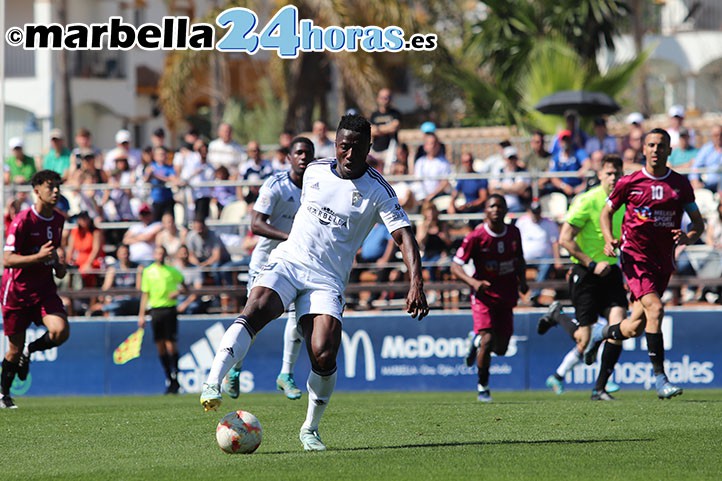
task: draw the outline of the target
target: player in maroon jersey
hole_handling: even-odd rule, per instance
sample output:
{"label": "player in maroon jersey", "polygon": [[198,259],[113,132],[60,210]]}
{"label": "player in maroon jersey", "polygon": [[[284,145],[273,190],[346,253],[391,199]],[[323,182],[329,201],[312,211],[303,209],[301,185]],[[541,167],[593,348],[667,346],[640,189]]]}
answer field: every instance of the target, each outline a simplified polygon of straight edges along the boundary
{"label": "player in maroon jersey", "polygon": [[[0,289],[0,302],[2,306],[3,330],[9,341],[9,347],[2,362],[0,408],[16,408],[10,394],[10,388],[16,374],[21,381],[27,378],[31,353],[59,346],[69,338],[69,326],[63,304],[58,295],[53,275],[62,278],[66,275],[66,266],[58,261],[56,250],[60,245],[64,219],[54,208],[60,197],[61,177],[51,170],[42,170],[33,175],[31,182],[36,198],[34,206],[17,214],[10,225],[4,249],[4,272]],[[45,325],[48,332],[25,347],[26,329],[33,323]]]}
{"label": "player in maroon jersey", "polygon": [[[605,327],[604,337],[619,340],[640,336],[645,330],[649,354],[656,378],[656,388],[659,399],[666,399],[683,393],[682,389],[670,383],[664,371],[664,349],[661,327],[664,311],[661,297],[675,268],[675,247],[679,244],[695,244],[704,230],[704,221],[696,204],[693,190],[687,178],[667,167],[667,160],[671,152],[669,135],[664,129],[653,129],[645,135],[643,149],[646,162],[644,168],[619,180],[602,211],[600,222],[602,232],[606,242],[605,255],[615,256],[615,248],[620,247],[622,268],[631,292],[632,314],[620,324]],[[612,233],[612,215],[623,204],[627,205],[622,227],[622,240],[615,239]],[[680,229],[682,217],[686,211],[692,221],[690,229],[686,232]]]}
{"label": "player in maroon jersey", "polygon": [[[523,294],[528,291],[525,276],[526,265],[524,260],[519,230],[514,226],[505,224],[504,219],[508,211],[504,197],[498,194],[492,194],[486,202],[485,211],[486,221],[466,236],[456,253],[450,268],[453,274],[472,288],[472,314],[474,325],[474,334],[467,362],[471,366],[475,354],[478,371],[478,400],[484,402],[491,402],[491,396],[488,388],[491,353],[502,355],[506,353],[513,331],[513,309],[517,304],[520,290]],[[462,266],[470,260],[474,262],[475,272],[472,276],[467,275]]]}

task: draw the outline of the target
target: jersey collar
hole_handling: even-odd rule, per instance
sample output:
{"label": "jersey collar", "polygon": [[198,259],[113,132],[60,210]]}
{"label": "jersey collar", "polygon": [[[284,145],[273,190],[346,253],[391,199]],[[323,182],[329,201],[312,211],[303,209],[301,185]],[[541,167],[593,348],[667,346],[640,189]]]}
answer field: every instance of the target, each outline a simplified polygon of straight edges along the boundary
{"label": "jersey collar", "polygon": [[647,171],[646,166],[642,168],[642,170],[643,174],[649,178],[655,180],[661,180],[665,179],[671,174],[672,170],[671,168],[667,167],[667,171],[664,175],[660,177],[656,177]]}
{"label": "jersey collar", "polygon": [[50,221],[54,219],[54,214],[50,217],[45,217],[40,214],[36,209],[34,205],[32,205],[31,208],[33,213],[39,218],[46,221]]}
{"label": "jersey collar", "polygon": [[506,235],[508,229],[506,225],[505,226],[503,232],[499,233],[493,232],[485,222],[483,226],[485,230],[489,235],[493,237],[498,238],[502,237]]}

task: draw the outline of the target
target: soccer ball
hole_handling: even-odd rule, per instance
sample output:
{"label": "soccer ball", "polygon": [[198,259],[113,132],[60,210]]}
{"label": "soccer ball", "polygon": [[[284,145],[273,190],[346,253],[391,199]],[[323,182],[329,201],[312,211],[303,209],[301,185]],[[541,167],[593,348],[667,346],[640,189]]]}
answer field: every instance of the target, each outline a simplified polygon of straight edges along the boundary
{"label": "soccer ball", "polygon": [[245,411],[239,410],[227,414],[219,422],[216,429],[216,439],[219,446],[224,452],[231,454],[236,454],[240,453],[247,454],[253,453],[257,449],[261,443],[262,437],[262,428],[258,419],[252,414]]}

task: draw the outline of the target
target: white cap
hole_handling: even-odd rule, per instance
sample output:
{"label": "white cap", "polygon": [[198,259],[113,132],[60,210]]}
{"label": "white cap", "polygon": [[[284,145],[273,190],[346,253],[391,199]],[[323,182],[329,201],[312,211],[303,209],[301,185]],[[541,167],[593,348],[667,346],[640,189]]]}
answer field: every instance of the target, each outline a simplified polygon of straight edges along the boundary
{"label": "white cap", "polygon": [[116,144],[118,144],[131,141],[131,134],[128,130],[122,129],[117,132],[115,136],[115,140]]}
{"label": "white cap", "polygon": [[684,118],[685,114],[685,109],[680,105],[674,105],[672,106],[671,106],[668,112],[669,117],[679,117]]}
{"label": "white cap", "polygon": [[634,112],[629,114],[626,118],[626,123],[629,124],[640,124],[644,121],[644,117],[641,113],[637,112]]}
{"label": "white cap", "polygon": [[516,148],[512,146],[508,146],[503,149],[503,155],[506,159],[510,158],[514,156],[518,157],[518,152]]}
{"label": "white cap", "polygon": [[21,137],[11,137],[9,141],[9,148],[12,150],[18,148],[23,148],[24,145],[23,140]]}

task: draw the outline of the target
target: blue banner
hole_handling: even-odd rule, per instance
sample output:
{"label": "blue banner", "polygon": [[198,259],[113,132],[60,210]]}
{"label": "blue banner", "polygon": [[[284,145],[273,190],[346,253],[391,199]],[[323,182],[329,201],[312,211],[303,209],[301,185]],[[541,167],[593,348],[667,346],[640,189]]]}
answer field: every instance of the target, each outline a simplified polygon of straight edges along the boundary
{"label": "blue banner", "polygon": [[[402,314],[351,315],[344,319],[343,345],[338,360],[338,390],[414,391],[429,390],[475,390],[477,368],[465,366],[464,360],[468,346],[468,333],[472,326],[471,313],[435,313],[420,322]],[[72,320],[70,339],[61,347],[33,354],[30,375],[24,383],[16,379],[12,390],[15,395],[91,395],[156,394],[164,391],[164,375],[150,331],[146,333],[139,357],[121,365],[114,364],[113,351],[137,328],[135,318],[126,320]],[[692,311],[669,309],[663,323],[667,372],[671,381],[687,388],[722,387],[717,371],[722,363],[720,311]],[[515,317],[515,332],[506,355],[492,359],[490,387],[495,390],[545,389],[544,382],[575,344],[561,328],[554,328],[542,337],[535,332],[540,311],[519,313]],[[181,319],[179,331],[179,381],[184,392],[199,392],[222,336],[232,319],[205,318]],[[272,391],[281,366],[282,340],[285,318],[274,321],[258,334],[244,363],[241,379],[241,392]],[[651,388],[655,382],[643,337],[627,340],[613,379],[625,388]],[[580,365],[566,376],[568,389],[591,389],[599,367]],[[301,352],[295,375],[299,385],[303,387],[310,369],[305,348]],[[28,341],[41,336],[45,329],[33,327],[28,330]],[[0,352],[4,356],[6,339]]]}

